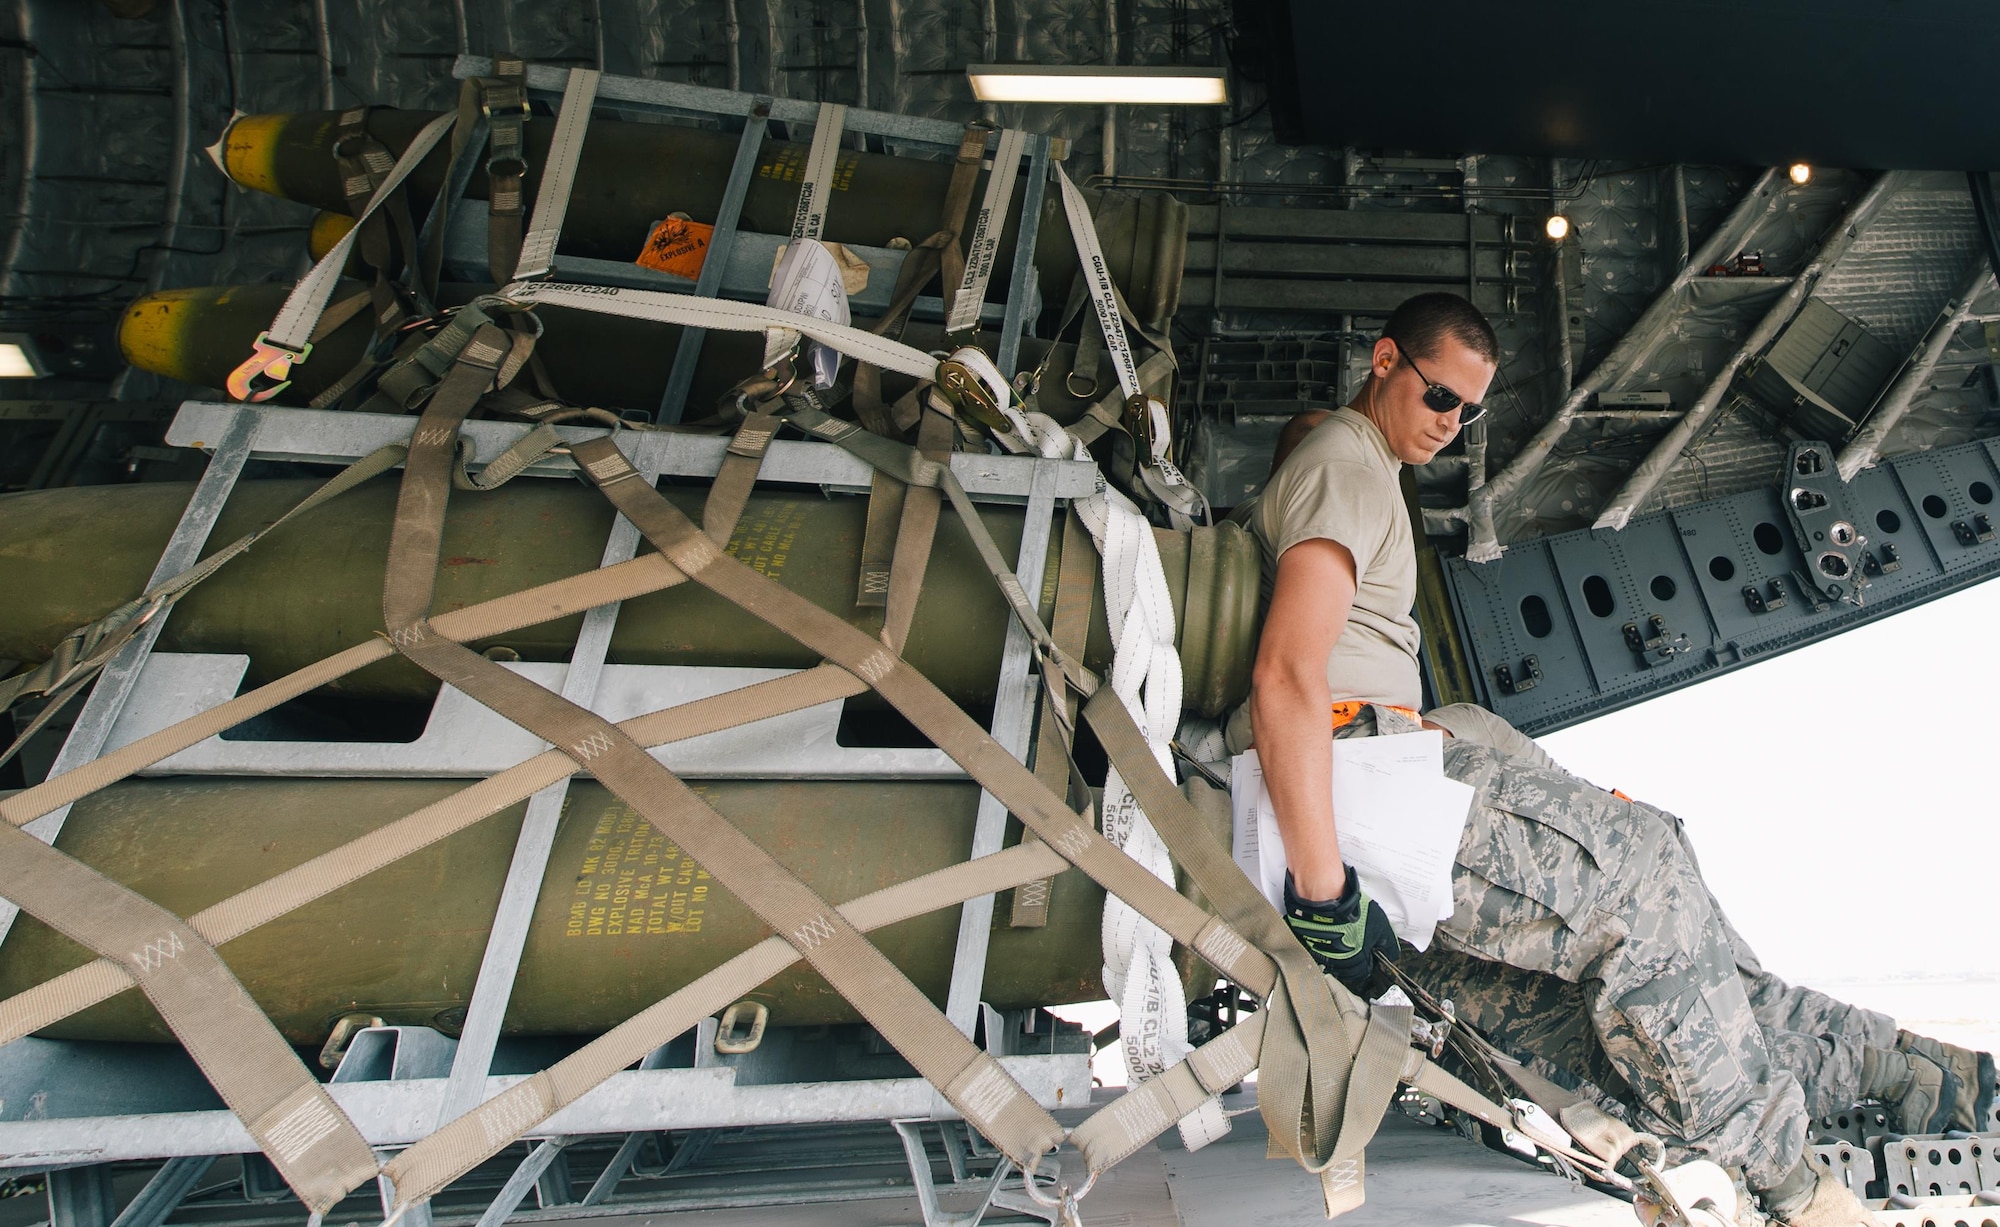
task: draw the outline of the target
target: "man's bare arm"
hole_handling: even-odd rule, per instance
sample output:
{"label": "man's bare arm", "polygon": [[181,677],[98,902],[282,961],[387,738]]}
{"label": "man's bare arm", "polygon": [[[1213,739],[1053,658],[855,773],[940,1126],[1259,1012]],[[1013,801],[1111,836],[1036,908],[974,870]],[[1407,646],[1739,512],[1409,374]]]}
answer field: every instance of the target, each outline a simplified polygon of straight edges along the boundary
{"label": "man's bare arm", "polygon": [[1348,620],[1358,584],[1352,552],[1331,539],[1315,538],[1295,544],[1280,557],[1253,673],[1250,707],[1257,748],[1296,889],[1303,898],[1329,900],[1341,896],[1346,880],[1327,784],[1331,777],[1330,691],[1326,675],[1327,661]]}

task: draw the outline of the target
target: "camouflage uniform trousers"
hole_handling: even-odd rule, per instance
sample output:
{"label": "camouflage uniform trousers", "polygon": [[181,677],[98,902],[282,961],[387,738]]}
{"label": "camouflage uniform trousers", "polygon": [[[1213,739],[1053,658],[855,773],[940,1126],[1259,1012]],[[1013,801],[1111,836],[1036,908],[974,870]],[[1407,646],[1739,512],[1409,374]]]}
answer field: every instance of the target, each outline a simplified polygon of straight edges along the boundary
{"label": "camouflage uniform trousers", "polygon": [[[1745,939],[1735,929],[1712,894],[1707,894],[1708,904],[1721,929],[1772,1059],[1798,1079],[1809,1114],[1819,1117],[1846,1110],[1860,1100],[1863,1047],[1893,1047],[1897,1027],[1890,1016],[1849,1004],[1804,986],[1791,985],[1766,970]],[[1496,1031],[1520,1035],[1519,1046],[1502,1044],[1519,1053],[1543,1057],[1558,1068],[1608,1090],[1620,1085],[1602,1057],[1574,1031],[1582,1003],[1575,986],[1474,959],[1445,955],[1423,960],[1426,986],[1434,979],[1467,1018],[1500,1043]],[[1475,741],[1544,770],[1569,775],[1535,743],[1484,709],[1459,704],[1431,714],[1460,738]],[[1636,800],[1632,807],[1665,826],[1699,875],[1699,863],[1679,817]],[[1493,1022],[1490,1026],[1469,1017],[1468,1009]]]}
{"label": "camouflage uniform trousers", "polygon": [[[1446,742],[1445,771],[1476,790],[1454,873],[1454,915],[1437,929],[1436,944],[1447,950],[1564,981],[1578,989],[1577,1010],[1608,1065],[1631,1093],[1634,1123],[1666,1142],[1675,1161],[1698,1156],[1742,1170],[1753,1189],[1775,1188],[1803,1154],[1809,1124],[1800,1087],[1789,1070],[1774,1064],[1699,872],[1663,822],[1612,794],[1466,738]],[[1413,726],[1406,718],[1377,707],[1342,733],[1405,731]]]}

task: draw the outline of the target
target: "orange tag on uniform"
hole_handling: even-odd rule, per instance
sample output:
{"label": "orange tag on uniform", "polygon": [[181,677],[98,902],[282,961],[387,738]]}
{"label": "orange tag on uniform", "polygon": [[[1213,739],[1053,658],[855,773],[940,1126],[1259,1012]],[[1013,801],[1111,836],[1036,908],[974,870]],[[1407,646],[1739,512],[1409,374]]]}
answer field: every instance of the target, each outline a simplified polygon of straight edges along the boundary
{"label": "orange tag on uniform", "polygon": [[704,263],[713,232],[713,226],[670,216],[654,226],[635,262],[639,266],[693,280],[698,278]]}

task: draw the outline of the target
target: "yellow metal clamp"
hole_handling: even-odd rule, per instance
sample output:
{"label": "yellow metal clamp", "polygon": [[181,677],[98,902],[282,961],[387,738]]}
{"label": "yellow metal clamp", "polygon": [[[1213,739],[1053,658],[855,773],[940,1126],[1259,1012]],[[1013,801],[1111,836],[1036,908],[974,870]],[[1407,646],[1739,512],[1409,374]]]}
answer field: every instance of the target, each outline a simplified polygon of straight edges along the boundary
{"label": "yellow metal clamp", "polygon": [[232,372],[226,382],[226,390],[238,401],[255,403],[269,400],[291,384],[290,373],[294,364],[305,362],[312,350],[312,345],[307,343],[297,350],[269,340],[268,332],[261,332],[254,341],[252,355]]}

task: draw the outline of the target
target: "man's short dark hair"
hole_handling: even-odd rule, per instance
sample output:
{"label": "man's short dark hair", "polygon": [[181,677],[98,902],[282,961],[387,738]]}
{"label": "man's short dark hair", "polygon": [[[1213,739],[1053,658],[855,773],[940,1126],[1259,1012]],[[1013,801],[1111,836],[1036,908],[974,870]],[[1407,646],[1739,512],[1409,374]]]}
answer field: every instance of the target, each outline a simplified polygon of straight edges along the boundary
{"label": "man's short dark hair", "polygon": [[1394,310],[1383,329],[1384,334],[1417,358],[1433,357],[1447,338],[1455,340],[1497,366],[1500,360],[1499,346],[1495,332],[1483,313],[1464,297],[1448,292],[1431,292],[1408,298]]}

